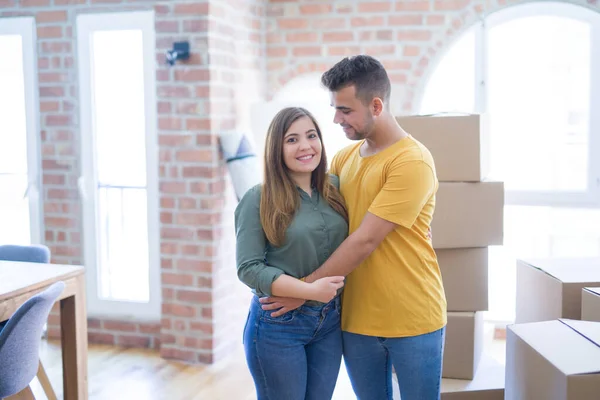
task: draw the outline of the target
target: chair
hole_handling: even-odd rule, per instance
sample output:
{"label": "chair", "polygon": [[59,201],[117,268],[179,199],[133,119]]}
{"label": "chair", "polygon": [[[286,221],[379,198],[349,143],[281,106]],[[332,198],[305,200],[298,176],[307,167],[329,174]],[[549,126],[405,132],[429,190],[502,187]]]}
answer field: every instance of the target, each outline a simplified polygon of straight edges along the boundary
{"label": "chair", "polygon": [[40,337],[52,307],[66,286],[64,282],[56,282],[43,291],[33,296],[23,303],[10,318],[0,333],[0,399],[19,394],[25,391],[31,394],[30,383],[38,371],[39,359]]}
{"label": "chair", "polygon": [[[0,245],[0,260],[9,261],[25,262],[46,263],[50,263],[50,251],[47,246],[41,245]],[[48,400],[56,400],[57,398],[46,373],[46,372],[40,360],[39,362],[37,376],[47,396]],[[7,321],[0,321],[0,331],[2,331],[4,325],[6,325]]]}

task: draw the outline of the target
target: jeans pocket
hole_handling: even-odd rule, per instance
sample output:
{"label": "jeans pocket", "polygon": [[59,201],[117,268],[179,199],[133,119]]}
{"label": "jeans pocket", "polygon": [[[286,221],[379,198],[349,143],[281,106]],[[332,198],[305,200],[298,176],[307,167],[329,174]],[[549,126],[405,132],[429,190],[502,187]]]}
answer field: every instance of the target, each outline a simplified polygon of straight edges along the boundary
{"label": "jeans pocket", "polygon": [[286,313],[280,316],[276,317],[272,317],[271,314],[277,310],[273,310],[265,311],[263,310],[260,316],[260,319],[262,322],[278,324],[287,324],[292,322],[297,314],[297,310],[293,310]]}

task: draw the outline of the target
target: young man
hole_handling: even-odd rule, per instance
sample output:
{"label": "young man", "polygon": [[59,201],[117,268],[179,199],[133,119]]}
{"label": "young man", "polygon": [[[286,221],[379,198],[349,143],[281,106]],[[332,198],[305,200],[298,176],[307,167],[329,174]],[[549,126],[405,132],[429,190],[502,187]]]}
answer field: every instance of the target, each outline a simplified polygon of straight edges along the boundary
{"label": "young man", "polygon": [[[440,398],[441,375],[446,321],[446,300],[440,271],[429,233],[438,185],[433,159],[428,149],[401,128],[390,110],[391,83],[382,64],[371,56],[361,55],[343,59],[322,75],[322,83],[330,92],[331,103],[335,110],[334,122],[340,125],[348,138],[358,141],[339,152],[332,161],[331,173],[339,176],[349,215],[349,236],[320,268],[306,278],[307,283],[326,276],[347,276],[342,302],[342,324],[345,362],[355,393],[359,399],[392,399],[392,364],[396,371],[402,400],[436,400]],[[279,314],[297,306],[290,300],[272,298],[263,300],[265,309],[279,309]]]}

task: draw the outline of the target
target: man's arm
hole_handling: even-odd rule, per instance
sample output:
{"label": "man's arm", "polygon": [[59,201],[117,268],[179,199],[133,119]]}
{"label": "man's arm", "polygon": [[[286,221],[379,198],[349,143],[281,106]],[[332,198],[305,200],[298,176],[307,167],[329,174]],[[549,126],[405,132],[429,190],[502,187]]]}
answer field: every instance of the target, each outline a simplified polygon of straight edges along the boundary
{"label": "man's arm", "polygon": [[379,217],[369,212],[368,212],[358,229],[347,238],[320,268],[315,271],[306,278],[306,282],[312,282],[318,279],[329,276],[346,276],[362,263],[377,247],[390,232],[397,228],[396,224]]}
{"label": "man's arm", "polygon": [[346,239],[322,266],[307,277],[305,282],[312,282],[317,279],[327,276],[347,276],[356,268],[375,250],[388,234],[399,226],[410,229],[426,203],[435,192],[437,185],[437,180],[431,167],[422,161],[413,161],[406,163],[398,163],[392,167],[381,190],[374,200],[357,230]]}

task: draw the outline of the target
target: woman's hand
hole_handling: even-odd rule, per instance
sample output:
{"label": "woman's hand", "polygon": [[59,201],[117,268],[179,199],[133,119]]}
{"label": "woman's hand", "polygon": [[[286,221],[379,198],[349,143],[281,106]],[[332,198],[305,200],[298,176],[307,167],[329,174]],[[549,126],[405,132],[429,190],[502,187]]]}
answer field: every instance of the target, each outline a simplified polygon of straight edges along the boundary
{"label": "woman's hand", "polygon": [[325,303],[327,303],[333,299],[337,295],[337,291],[344,286],[344,276],[334,276],[332,277],[326,277],[319,279],[314,282],[310,284],[310,290],[311,294],[309,297],[310,299],[319,301]]}

